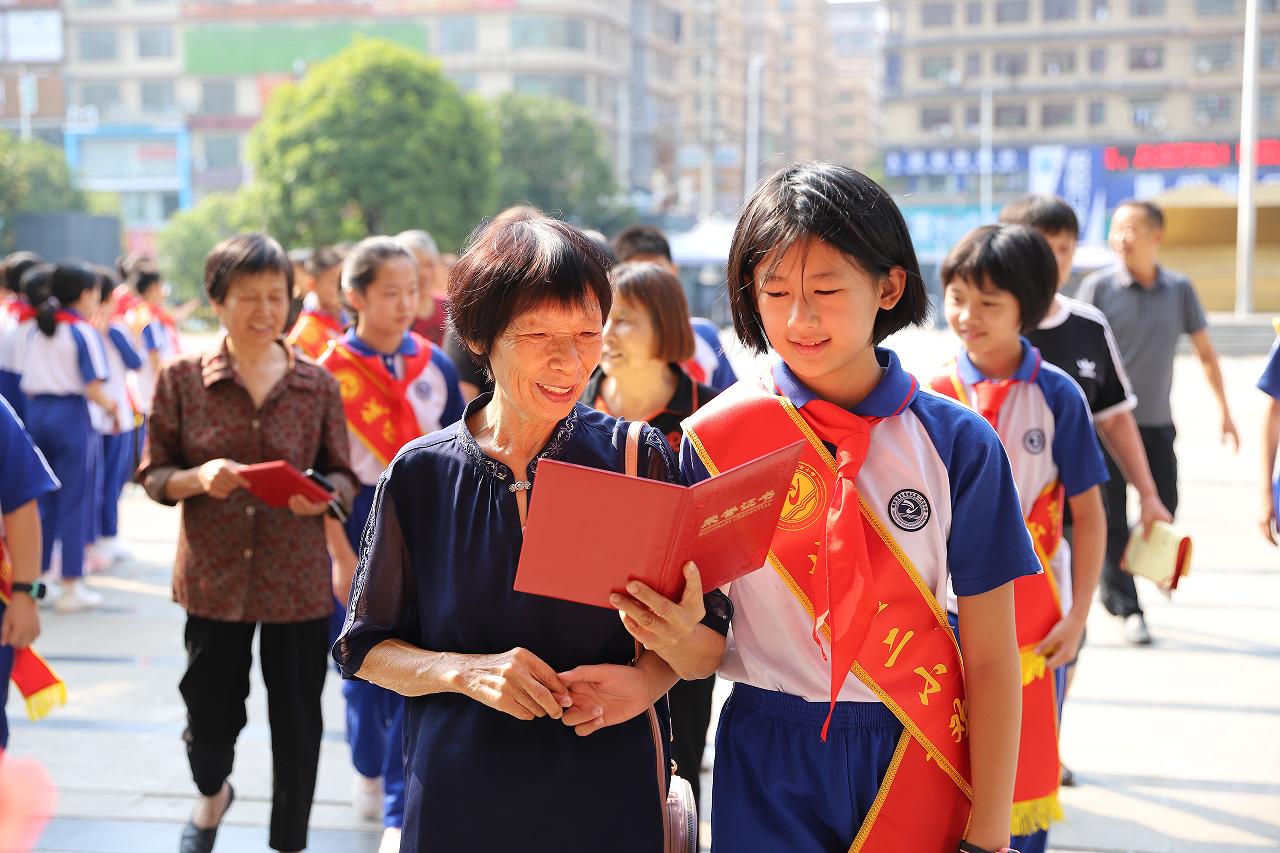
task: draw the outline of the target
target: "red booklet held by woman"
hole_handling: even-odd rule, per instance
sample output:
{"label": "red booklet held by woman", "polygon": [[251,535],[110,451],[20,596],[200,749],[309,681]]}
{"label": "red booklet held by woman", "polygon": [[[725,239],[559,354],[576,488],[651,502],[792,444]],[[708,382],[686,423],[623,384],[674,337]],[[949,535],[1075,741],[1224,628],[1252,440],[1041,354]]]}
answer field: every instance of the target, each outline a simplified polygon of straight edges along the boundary
{"label": "red booklet held by woman", "polygon": [[316,503],[327,503],[333,496],[330,492],[309,478],[286,461],[278,460],[269,462],[247,465],[241,468],[239,474],[251,483],[249,491],[271,507],[286,507],[290,497],[296,494]]}
{"label": "red booklet held by woman", "polygon": [[660,593],[677,601],[684,587],[682,567],[690,559],[698,565],[704,590],[720,587],[763,566],[804,444],[799,441],[691,487],[686,487],[550,460],[540,461],[514,587],[518,591],[608,608],[610,593],[623,591],[629,580],[641,580]]}

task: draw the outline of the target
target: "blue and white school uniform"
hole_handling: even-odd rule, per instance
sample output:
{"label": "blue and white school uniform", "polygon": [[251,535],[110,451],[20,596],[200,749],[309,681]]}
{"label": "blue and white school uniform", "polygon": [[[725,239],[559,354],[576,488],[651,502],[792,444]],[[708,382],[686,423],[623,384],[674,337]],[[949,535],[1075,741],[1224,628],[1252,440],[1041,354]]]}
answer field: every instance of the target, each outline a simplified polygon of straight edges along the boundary
{"label": "blue and white school uniform", "polygon": [[141,368],[143,363],[136,341],[127,326],[120,322],[113,322],[109,327],[105,349],[109,375],[103,390],[117,403],[117,415],[114,420],[96,406],[92,407],[103,444],[100,501],[98,516],[98,535],[105,537],[115,537],[118,533],[118,505],[123,486],[130,478],[137,461],[137,449],[141,447],[140,429],[135,422],[134,396],[129,387],[128,377]]}
{"label": "blue and white school uniform", "polygon": [[178,354],[176,342],[167,327],[158,319],[154,317],[143,326],[138,335],[142,350],[142,366],[138,369],[135,380],[137,402],[144,415],[149,414],[151,402],[155,391],[156,374],[149,357],[151,353],[158,353],[162,364]]}
{"label": "blue and white school uniform", "polygon": [[[0,515],[12,513],[31,501],[40,499],[59,488],[58,482],[42,456],[23,428],[23,424],[14,411],[4,400],[0,400]],[[10,646],[0,645],[0,750],[7,748],[9,733],[5,710],[15,650]],[[0,600],[0,623],[4,618],[6,606]],[[6,534],[0,521],[0,537]]]}
{"label": "blue and white school uniform", "polygon": [[19,322],[15,322],[0,334],[0,396],[8,402],[20,419],[26,419],[26,396],[21,389],[21,376],[24,368],[29,338],[36,328],[34,318]]}
{"label": "blue and white school uniform", "polygon": [[[996,430],[1008,454],[1024,519],[1030,515],[1031,509],[1045,489],[1061,481],[1068,500],[1108,481],[1108,474],[1086,398],[1077,383],[1056,366],[1043,360],[1038,350],[1024,339],[1022,358],[996,419]],[[1063,614],[1070,610],[1073,599],[1070,543],[1063,537],[1049,562]],[[988,380],[962,350],[956,361],[956,373],[969,400],[977,400],[976,384]],[[1047,845],[1048,830],[1040,830],[1030,835],[1014,836],[1010,845],[1023,853],[1043,853]],[[1060,712],[1066,681],[1066,666],[1054,671]],[[954,596],[949,602],[949,614],[957,614]]]}
{"label": "blue and white school uniform", "polygon": [[[729,851],[847,851],[870,812],[904,726],[881,700],[855,677],[847,676],[840,690],[827,743],[818,738],[830,697],[830,645],[815,643],[814,621],[773,569],[767,566],[732,583],[729,592],[734,614],[719,675],[736,684],[721,716],[716,741],[712,813],[713,840],[717,848]],[[884,418],[871,429],[868,453],[855,481],[860,496],[894,538],[943,608],[951,585],[962,595],[980,595],[1040,569],[1022,519],[1006,456],[993,431],[977,414],[937,395],[923,393],[892,351],[876,348],[883,378],[867,397],[851,410],[858,416]],[[799,410],[818,398],[780,361],[772,369],[773,385]],[[687,436],[681,447],[681,475],[691,484],[710,476]]]}
{"label": "blue and white school uniform", "polygon": [[75,319],[59,320],[52,337],[36,329],[29,336],[21,388],[28,398],[26,426],[63,487],[40,500],[43,539],[43,570],[48,571],[54,544],[61,541],[63,577],[75,579],[83,575],[84,549],[93,530],[95,469],[102,448],[90,417],[90,405],[84,391],[90,382],[105,382],[109,375],[106,352],[101,336],[93,326],[73,312],[63,311]]}
{"label": "blue and white school uniform", "polygon": [[695,339],[695,352],[694,359],[702,370],[705,377],[698,380],[719,391],[728,387],[738,380],[736,374],[724,351],[719,328],[710,320],[700,317],[691,317],[691,325]]}
{"label": "blue and white school uniform", "polygon": [[[1280,400],[1280,338],[1276,339],[1268,355],[1264,370],[1258,382],[1256,387],[1274,399]],[[1272,481],[1273,508],[1280,519],[1280,474],[1275,474]],[[1276,320],[1275,324],[1278,332],[1280,332],[1280,320]]]}
{"label": "blue and white school uniform", "polygon": [[[382,779],[384,796],[384,826],[400,828],[404,823],[404,803],[403,696],[363,680],[343,680],[342,689],[346,704],[347,737],[356,771],[365,777]],[[392,354],[380,353],[368,346],[351,330],[342,338],[345,344],[363,357],[377,357],[389,374],[397,379],[404,378],[405,358],[418,355],[421,345],[431,346],[431,360],[407,389],[406,395],[423,435],[433,433],[460,420],[465,407],[455,367],[443,350],[423,339],[406,334],[399,349]],[[350,465],[361,482],[345,530],[353,548],[359,555],[362,535],[374,502],[375,488],[385,469],[373,452],[353,434],[349,434]],[[335,640],[345,618],[345,609],[340,606],[334,609]]]}

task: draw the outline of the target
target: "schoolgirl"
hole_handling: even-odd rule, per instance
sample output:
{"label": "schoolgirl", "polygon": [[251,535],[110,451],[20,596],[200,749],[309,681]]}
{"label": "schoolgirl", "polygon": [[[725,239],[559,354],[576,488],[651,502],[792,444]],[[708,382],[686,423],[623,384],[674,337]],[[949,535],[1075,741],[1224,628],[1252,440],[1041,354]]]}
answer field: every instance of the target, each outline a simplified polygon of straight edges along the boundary
{"label": "schoolgirl", "polygon": [[122,490],[139,461],[141,445],[141,414],[129,379],[144,366],[138,343],[115,309],[122,294],[111,270],[99,267],[96,271],[99,277],[102,306],[100,332],[104,335],[108,374],[105,389],[118,406],[115,418],[108,418],[95,405],[94,410],[98,417],[97,427],[102,436],[102,461],[97,526],[98,537],[93,547],[94,556],[107,564],[129,557],[129,552],[118,540],[118,509]]}
{"label": "schoolgirl", "polygon": [[[351,465],[361,484],[345,529],[334,520],[326,520],[329,545],[335,563],[335,591],[343,605],[348,601],[359,545],[380,476],[404,443],[460,420],[464,406],[454,367],[442,350],[410,331],[419,301],[417,274],[412,256],[392,238],[372,237],[357,244],[344,262],[341,282],[347,301],[358,314],[357,326],[329,347],[319,360],[338,380],[346,413]],[[343,693],[347,703],[347,735],[358,776],[352,789],[356,810],[369,818],[383,817],[385,845],[396,850],[404,818],[404,787],[402,717],[404,701],[400,695],[365,681],[344,680]],[[340,629],[345,613],[339,607],[334,627]]]}
{"label": "schoolgirl", "polygon": [[[25,415],[25,398],[20,389],[20,368],[21,354],[25,347],[25,337],[31,327],[30,321],[34,319],[35,311],[26,300],[22,286],[23,276],[34,267],[41,266],[39,258],[28,251],[11,254],[5,259],[0,277],[0,396],[6,400],[20,419]],[[45,265],[45,270],[52,270],[50,266]],[[25,329],[18,331],[25,324]]]}
{"label": "schoolgirl", "polygon": [[42,565],[45,572],[50,569],[53,546],[61,542],[62,592],[54,604],[60,612],[74,612],[99,606],[102,598],[85,587],[82,581],[86,545],[93,527],[95,469],[101,454],[100,439],[91,421],[90,401],[102,409],[112,419],[118,415],[118,404],[107,392],[108,366],[102,338],[88,320],[98,308],[100,296],[98,277],[88,266],[70,263],[57,265],[45,286],[37,286],[28,291],[28,298],[37,310],[35,330],[29,335],[21,386],[28,399],[26,424],[30,434],[62,485],[60,489],[40,500],[43,541]]}
{"label": "schoolgirl", "polygon": [[[712,812],[714,846],[724,851],[996,851],[1008,848],[1020,698],[1012,580],[1039,571],[1004,451],[989,424],[953,402],[924,392],[882,341],[892,333],[927,318],[928,298],[904,219],[885,189],[851,168],[802,162],[779,172],[759,186],[740,217],[729,254],[728,287],[737,336],[754,353],[773,348],[779,358],[766,382],[741,380],[686,421],[680,462],[687,481],[697,482],[795,440],[804,441],[804,455],[791,484],[766,566],[729,586],[735,613],[720,676],[736,682],[717,732]],[[945,615],[949,583],[958,594],[964,659]]]}
{"label": "schoolgirl", "polygon": [[343,308],[341,291],[342,255],[334,248],[321,248],[310,254],[303,263],[303,287],[306,292],[302,309],[287,338],[287,343],[314,359],[318,359],[333,341],[341,337],[349,324],[349,319]]}
{"label": "schoolgirl", "polygon": [[0,762],[8,743],[9,731],[5,709],[10,681],[14,682],[25,700],[29,717],[38,719],[66,700],[65,686],[48,665],[30,646],[41,632],[37,603],[44,593],[43,584],[39,581],[40,527],[37,500],[58,488],[58,483],[10,406],[0,399]]}
{"label": "schoolgirl", "polygon": [[[1044,853],[1049,825],[1063,817],[1059,799],[1058,720],[1068,665],[1080,646],[1089,608],[1099,579],[1105,547],[1106,525],[1100,487],[1108,478],[1084,392],[1066,373],[1046,361],[1021,334],[1035,329],[1053,304],[1058,272],[1051,247],[1039,232],[1023,225],[988,225],[971,231],[953,248],[941,267],[947,322],[963,347],[950,367],[930,383],[936,391],[972,407],[995,428],[1009,456],[1024,518],[1044,572],[1015,581],[1016,625],[1023,681],[1021,737],[1012,818],[1013,845],[1025,853]],[[1074,519],[1074,548],[1063,539],[1064,500]]]}
{"label": "schoolgirl", "polygon": [[164,304],[167,288],[159,271],[150,265],[143,264],[134,266],[129,282],[134,298],[125,316],[126,324],[141,343],[144,355],[142,368],[137,372],[135,385],[138,403],[144,416],[149,413],[157,374],[161,365],[181,351],[176,319],[168,312]]}

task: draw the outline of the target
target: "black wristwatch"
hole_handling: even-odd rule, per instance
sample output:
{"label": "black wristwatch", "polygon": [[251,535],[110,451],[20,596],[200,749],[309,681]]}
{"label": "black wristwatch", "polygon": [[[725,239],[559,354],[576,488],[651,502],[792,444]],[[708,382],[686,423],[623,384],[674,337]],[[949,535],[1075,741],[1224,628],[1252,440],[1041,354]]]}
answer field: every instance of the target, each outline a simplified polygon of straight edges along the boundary
{"label": "black wristwatch", "polygon": [[15,593],[25,593],[35,600],[43,599],[46,595],[47,587],[42,581],[38,580],[30,583],[22,582],[14,582],[11,590]]}

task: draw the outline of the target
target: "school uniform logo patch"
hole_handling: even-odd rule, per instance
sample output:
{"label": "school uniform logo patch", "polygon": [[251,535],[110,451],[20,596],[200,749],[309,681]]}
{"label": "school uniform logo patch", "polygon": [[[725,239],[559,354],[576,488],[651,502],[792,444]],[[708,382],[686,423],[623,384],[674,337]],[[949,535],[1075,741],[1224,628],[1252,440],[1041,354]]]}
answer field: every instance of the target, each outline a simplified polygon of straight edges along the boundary
{"label": "school uniform logo patch", "polygon": [[903,531],[912,532],[919,530],[928,523],[931,513],[931,508],[927,499],[921,492],[911,489],[903,489],[894,494],[888,503],[888,515],[895,525]]}
{"label": "school uniform logo patch", "polygon": [[1045,448],[1046,441],[1044,432],[1037,428],[1029,430],[1024,436],[1023,443],[1025,449],[1032,454],[1041,454]]}

